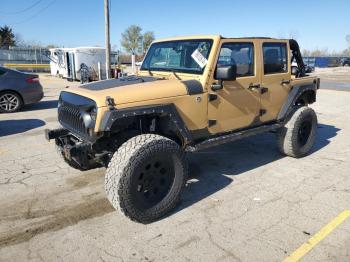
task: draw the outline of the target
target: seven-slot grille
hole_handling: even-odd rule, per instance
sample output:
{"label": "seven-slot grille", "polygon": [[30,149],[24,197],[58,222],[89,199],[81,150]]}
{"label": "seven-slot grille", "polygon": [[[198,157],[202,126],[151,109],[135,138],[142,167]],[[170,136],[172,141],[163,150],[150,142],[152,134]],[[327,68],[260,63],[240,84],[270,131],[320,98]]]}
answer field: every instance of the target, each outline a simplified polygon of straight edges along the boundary
{"label": "seven-slot grille", "polygon": [[88,128],[86,128],[84,122],[81,110],[77,107],[76,106],[65,103],[61,104],[58,108],[58,119],[61,124],[61,125],[69,130],[77,133],[84,136],[88,135]]}

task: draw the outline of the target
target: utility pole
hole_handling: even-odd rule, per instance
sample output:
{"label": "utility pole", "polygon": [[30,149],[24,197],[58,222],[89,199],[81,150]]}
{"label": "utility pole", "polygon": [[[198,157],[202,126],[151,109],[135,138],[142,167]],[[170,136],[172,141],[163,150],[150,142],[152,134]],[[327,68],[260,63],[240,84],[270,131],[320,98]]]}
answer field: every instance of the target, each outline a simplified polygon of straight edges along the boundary
{"label": "utility pole", "polygon": [[106,79],[109,79],[110,77],[110,28],[109,9],[109,0],[104,0],[104,5],[105,23],[105,33],[106,51]]}

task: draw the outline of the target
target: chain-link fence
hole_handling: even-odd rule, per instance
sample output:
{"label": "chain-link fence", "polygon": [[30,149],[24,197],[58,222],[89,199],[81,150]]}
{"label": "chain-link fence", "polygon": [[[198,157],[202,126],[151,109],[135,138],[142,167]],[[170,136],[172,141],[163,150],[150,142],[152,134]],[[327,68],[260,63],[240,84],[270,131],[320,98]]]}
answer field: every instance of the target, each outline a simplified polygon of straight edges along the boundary
{"label": "chain-link fence", "polygon": [[[50,63],[49,55],[50,53],[48,49],[44,48],[24,48],[12,47],[9,49],[0,49],[0,66],[3,66],[5,64],[48,64]],[[44,71],[42,70],[47,71],[47,69],[43,68],[39,69],[38,67],[36,70]]]}

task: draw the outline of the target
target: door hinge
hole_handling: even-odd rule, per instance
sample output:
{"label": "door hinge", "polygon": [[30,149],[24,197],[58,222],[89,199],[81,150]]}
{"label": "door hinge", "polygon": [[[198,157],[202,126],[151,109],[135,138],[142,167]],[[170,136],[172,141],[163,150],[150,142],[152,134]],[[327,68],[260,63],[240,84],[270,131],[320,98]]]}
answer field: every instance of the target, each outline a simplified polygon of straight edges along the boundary
{"label": "door hinge", "polygon": [[216,120],[210,120],[212,119],[208,120],[208,126],[210,127],[216,124]]}
{"label": "door hinge", "polygon": [[267,110],[265,109],[260,109],[259,114],[260,116],[264,116],[262,115],[266,114]]}
{"label": "door hinge", "polygon": [[209,98],[208,96],[209,101],[213,101],[217,99],[217,95],[215,94],[209,94]]}
{"label": "door hinge", "polygon": [[267,92],[268,92],[268,88],[264,87],[261,87],[260,90],[261,94],[263,94]]}

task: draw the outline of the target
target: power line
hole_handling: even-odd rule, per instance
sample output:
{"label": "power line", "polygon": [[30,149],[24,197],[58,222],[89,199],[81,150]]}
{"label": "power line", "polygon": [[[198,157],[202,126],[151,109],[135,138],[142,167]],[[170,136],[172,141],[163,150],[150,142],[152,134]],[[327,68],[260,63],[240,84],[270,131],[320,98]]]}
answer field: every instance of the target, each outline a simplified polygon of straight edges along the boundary
{"label": "power line", "polygon": [[24,20],[23,20],[13,23],[10,24],[19,24],[24,23],[33,19],[36,17],[51,6],[56,0],[52,0],[54,1],[49,2],[49,4],[44,7],[38,11],[38,12],[33,15],[29,17]]}
{"label": "power line", "polygon": [[41,2],[43,1],[41,0],[39,0],[33,3],[33,4],[26,8],[15,12],[6,12],[0,11],[0,13],[6,14],[9,15],[17,14],[25,12],[31,9],[36,6]]}

